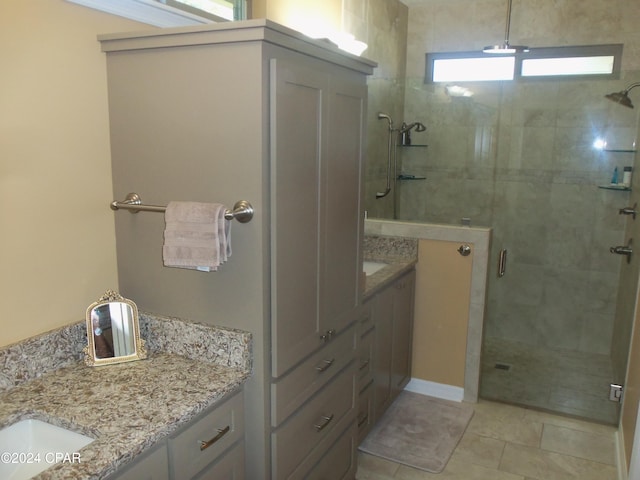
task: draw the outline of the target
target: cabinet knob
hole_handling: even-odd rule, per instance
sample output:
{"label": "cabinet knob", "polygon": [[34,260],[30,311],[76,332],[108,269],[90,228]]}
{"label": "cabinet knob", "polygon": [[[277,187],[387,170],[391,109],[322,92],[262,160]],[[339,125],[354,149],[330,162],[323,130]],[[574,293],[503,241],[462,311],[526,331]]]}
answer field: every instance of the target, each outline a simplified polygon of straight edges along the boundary
{"label": "cabinet knob", "polygon": [[471,251],[471,247],[469,245],[465,244],[459,247],[457,251],[459,252],[461,256],[466,256],[470,255]]}
{"label": "cabinet knob", "polygon": [[325,342],[330,341],[335,334],[336,334],[336,330],[334,329],[329,329],[331,330],[327,330],[324,334],[320,336],[320,339]]}

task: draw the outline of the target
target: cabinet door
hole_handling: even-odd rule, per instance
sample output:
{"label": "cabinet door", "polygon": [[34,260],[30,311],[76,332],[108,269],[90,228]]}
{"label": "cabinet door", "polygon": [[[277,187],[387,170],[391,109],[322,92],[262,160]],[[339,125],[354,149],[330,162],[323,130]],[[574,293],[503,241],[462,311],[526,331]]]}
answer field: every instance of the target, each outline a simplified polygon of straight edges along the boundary
{"label": "cabinet door", "polygon": [[111,480],[169,480],[169,469],[166,442],[163,442],[149,453],[144,455],[141,459],[134,460],[132,464],[125,467],[122,471],[118,471],[108,478]]}
{"label": "cabinet door", "polygon": [[392,375],[391,382],[392,394],[394,397],[401,392],[411,378],[412,339],[415,283],[415,270],[395,281],[393,286],[394,292],[393,334],[392,359]]}
{"label": "cabinet door", "polygon": [[274,58],[271,62],[270,106],[271,110],[271,149],[272,263],[272,324],[273,338],[272,375],[277,378],[306,355],[321,345],[319,315],[319,273],[320,175],[322,147],[323,98],[328,86],[327,76],[322,71]]}
{"label": "cabinet door", "polygon": [[366,87],[360,75],[354,73],[336,72],[330,79],[328,100],[327,149],[323,158],[321,182],[321,286],[320,299],[321,329],[339,331],[354,319],[350,312],[357,306],[361,266],[360,247],[364,218],[361,202],[361,174],[363,153],[363,136],[366,100]]}
{"label": "cabinet door", "polygon": [[197,476],[194,480],[245,480],[245,469],[244,442],[240,442]]}
{"label": "cabinet door", "polygon": [[389,286],[374,297],[373,314],[375,326],[375,346],[374,393],[374,418],[377,421],[391,403],[392,340],[393,330],[393,299],[394,289]]}
{"label": "cabinet door", "polygon": [[271,150],[272,258],[272,339],[273,347],[272,376],[279,377],[310,353],[355,320],[354,311],[358,303],[360,268],[360,242],[363,229],[361,182],[366,83],[361,75],[324,64],[294,64],[282,59],[271,61]]}

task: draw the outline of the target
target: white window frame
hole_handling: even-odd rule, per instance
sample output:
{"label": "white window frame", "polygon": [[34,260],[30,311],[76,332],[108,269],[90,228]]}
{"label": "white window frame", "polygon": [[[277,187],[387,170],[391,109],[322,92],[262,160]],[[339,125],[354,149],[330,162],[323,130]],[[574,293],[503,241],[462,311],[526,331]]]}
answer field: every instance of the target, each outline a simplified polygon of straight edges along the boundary
{"label": "white window frame", "polygon": [[[529,81],[551,79],[557,80],[562,78],[569,79],[620,79],[621,64],[623,44],[609,44],[607,45],[599,45],[555,47],[531,48],[529,52],[516,54],[504,55],[515,59],[513,80],[525,80]],[[609,56],[613,57],[611,73],[542,75],[522,75],[522,69],[523,61],[531,59],[537,60],[542,59],[568,59],[580,57],[598,57],[601,56]],[[457,59],[461,60],[468,59],[486,58],[488,55],[480,51],[454,52],[426,53],[425,83],[437,83],[433,81],[434,70],[434,62],[445,59]],[[466,79],[446,80],[458,82],[477,81],[471,78],[467,80]]]}
{"label": "white window frame", "polygon": [[172,27],[198,25],[229,21],[226,19],[205,13],[207,12],[198,13],[193,9],[178,8],[168,5],[163,4],[155,0],[66,0],[66,1],[147,24],[159,27]]}

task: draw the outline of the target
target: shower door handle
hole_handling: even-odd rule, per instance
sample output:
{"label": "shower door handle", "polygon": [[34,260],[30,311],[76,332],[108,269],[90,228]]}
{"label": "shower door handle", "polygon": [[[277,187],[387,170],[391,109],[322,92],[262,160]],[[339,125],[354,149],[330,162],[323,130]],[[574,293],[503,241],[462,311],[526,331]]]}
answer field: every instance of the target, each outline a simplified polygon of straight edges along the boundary
{"label": "shower door handle", "polygon": [[506,272],[507,250],[505,249],[501,249],[499,253],[498,270],[498,277],[502,277],[504,276]]}

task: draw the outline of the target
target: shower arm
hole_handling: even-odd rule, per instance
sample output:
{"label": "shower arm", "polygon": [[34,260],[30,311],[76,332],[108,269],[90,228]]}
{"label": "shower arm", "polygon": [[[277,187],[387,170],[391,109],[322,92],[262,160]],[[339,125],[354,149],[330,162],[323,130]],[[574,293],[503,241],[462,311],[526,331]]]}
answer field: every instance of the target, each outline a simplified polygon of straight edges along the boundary
{"label": "shower arm", "polygon": [[623,90],[624,94],[628,94],[632,89],[637,87],[640,86],[640,82],[635,82],[626,87],[624,91]]}

